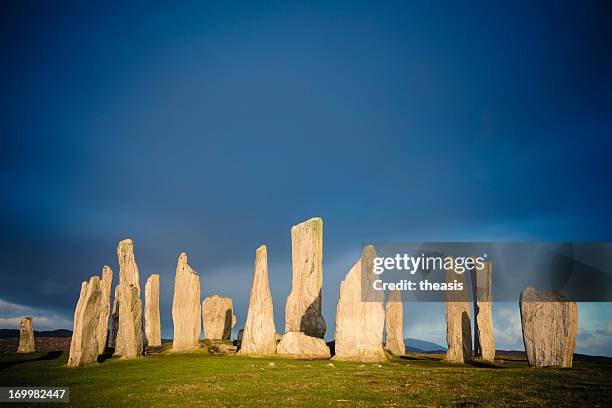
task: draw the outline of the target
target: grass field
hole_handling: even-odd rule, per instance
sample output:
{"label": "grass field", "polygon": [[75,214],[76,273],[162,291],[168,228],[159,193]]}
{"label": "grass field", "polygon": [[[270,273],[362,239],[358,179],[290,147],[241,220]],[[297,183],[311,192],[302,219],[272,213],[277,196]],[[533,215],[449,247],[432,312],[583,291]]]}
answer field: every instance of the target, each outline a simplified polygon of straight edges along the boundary
{"label": "grass field", "polygon": [[215,355],[201,351],[188,354],[162,353],[135,360],[108,359],[95,366],[75,369],[66,367],[67,352],[34,353],[26,355],[0,354],[0,386],[70,386],[70,406],[119,406],[176,407],[209,405],[214,406],[252,406],[261,408],[271,406],[399,406],[607,406],[612,406],[612,364],[577,361],[573,369],[529,369],[523,359],[510,357],[495,365],[475,362],[471,365],[445,363],[439,355],[413,355],[394,359],[383,365],[335,362],[331,368],[328,361],[298,361],[272,357],[250,358],[234,355]]}

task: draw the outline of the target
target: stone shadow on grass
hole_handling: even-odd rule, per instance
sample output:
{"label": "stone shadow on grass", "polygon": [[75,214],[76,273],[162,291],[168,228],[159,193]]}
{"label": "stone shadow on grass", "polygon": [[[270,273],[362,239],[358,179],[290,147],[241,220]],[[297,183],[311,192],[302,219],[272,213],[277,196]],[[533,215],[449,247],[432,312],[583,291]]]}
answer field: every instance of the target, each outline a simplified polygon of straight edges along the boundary
{"label": "stone shadow on grass", "polygon": [[484,368],[501,369],[506,368],[497,363],[489,361],[476,359],[472,359],[471,361],[465,363],[467,364],[475,367]]}
{"label": "stone shadow on grass", "polygon": [[412,361],[444,361],[444,358],[433,356],[417,355],[405,354],[407,355],[399,356],[400,360],[401,359]]}
{"label": "stone shadow on grass", "polygon": [[[39,361],[54,360],[58,358],[62,355],[63,351],[50,351],[43,355],[32,359],[33,358],[0,363],[0,370],[3,370],[18,364],[22,364],[22,363]],[[25,354],[22,356],[27,357]]]}
{"label": "stone shadow on grass", "polygon": [[97,361],[98,363],[102,363],[112,357],[114,352],[114,349],[109,349],[107,348],[102,354],[98,356]]}

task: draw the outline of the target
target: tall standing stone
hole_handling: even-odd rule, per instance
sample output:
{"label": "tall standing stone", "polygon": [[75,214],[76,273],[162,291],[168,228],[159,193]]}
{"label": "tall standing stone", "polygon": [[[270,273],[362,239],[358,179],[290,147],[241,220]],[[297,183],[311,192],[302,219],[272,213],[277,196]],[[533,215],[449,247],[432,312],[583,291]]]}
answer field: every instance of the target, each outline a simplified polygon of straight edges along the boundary
{"label": "tall standing stone", "polygon": [[[132,239],[126,239],[119,242],[117,249],[117,254],[120,268],[119,273],[119,284],[115,291],[115,301],[113,317],[113,325],[117,321],[118,325],[113,327],[113,332],[115,351],[115,355],[121,355],[128,358],[140,356],[142,353],[143,344],[142,321],[142,305],[139,278],[139,273],[134,254],[134,247]],[[136,324],[140,326],[140,332],[136,334],[135,329]],[[114,317],[116,312],[118,312],[118,317]],[[123,314],[128,312],[128,316]],[[127,304],[123,305],[124,300]]]}
{"label": "tall standing stone", "polygon": [[385,326],[386,330],[386,339],[385,346],[386,350],[392,354],[400,356],[405,355],[405,345],[403,335],[403,305],[400,290],[395,290],[391,291],[386,306],[386,322]]}
{"label": "tall standing stone", "polygon": [[172,312],[174,327],[173,351],[181,351],[195,349],[199,347],[198,343],[201,331],[200,283],[198,274],[188,265],[187,253],[180,254],[176,270],[175,283]]}
{"label": "tall standing stone", "polygon": [[111,333],[110,337],[108,341],[108,348],[116,349],[117,334],[119,326],[119,284],[115,287],[113,304],[111,316]]}
{"label": "tall standing stone", "polygon": [[135,260],[134,251],[134,245],[132,239],[126,239],[119,242],[117,249],[117,253],[120,269],[120,282],[125,282],[136,287],[136,288],[140,297],[140,283],[138,267]]}
{"label": "tall standing stone", "polygon": [[321,218],[313,218],[291,228],[292,245],[292,290],[287,300],[285,318],[285,332],[302,332],[308,336],[323,338],[326,330],[326,324],[321,312],[322,264],[322,245],[323,223]]}
{"label": "tall standing stone", "polygon": [[144,347],[142,320],[142,304],[139,291],[135,285],[124,282],[119,283],[119,295],[120,299],[119,308],[119,326],[115,353],[125,358],[135,358],[142,355]]}
{"label": "tall standing stone", "polygon": [[251,290],[246,322],[241,336],[239,335],[240,353],[257,355],[274,354],[276,350],[275,329],[272,298],[269,286],[267,255],[267,249],[265,245],[261,245],[256,251]]}
{"label": "tall standing stone", "polygon": [[231,298],[227,297],[222,297],[218,295],[214,295],[204,299],[202,303],[202,319],[205,339],[227,340],[231,340],[231,333],[232,329],[236,323],[236,317],[233,313],[233,303]]}
{"label": "tall standing stone", "polygon": [[33,327],[33,317],[24,317],[20,322],[20,338],[17,353],[30,353],[35,351],[35,343]]}
{"label": "tall standing stone", "polygon": [[245,329],[241,329],[238,331],[237,340],[237,344],[238,352],[240,352],[241,344],[242,346],[242,341],[244,330]]}
{"label": "tall standing stone", "polygon": [[472,342],[470,316],[470,305],[468,291],[463,273],[458,273],[453,269],[446,269],[445,274],[446,282],[453,283],[456,281],[463,284],[463,290],[450,291],[446,291],[445,295],[446,329],[446,335],[448,347],[447,352],[446,359],[451,362],[460,362],[464,363],[471,360],[472,348]]}
{"label": "tall standing stone", "polygon": [[109,266],[105,265],[102,270],[102,277],[100,285],[101,290],[100,311],[98,327],[98,351],[101,355],[105,350],[107,344],[109,329],[110,305],[110,299],[112,284],[112,271]]}
{"label": "tall standing stone", "polygon": [[578,330],[578,308],[576,303],[569,300],[558,292],[539,292],[529,286],[522,291],[519,302],[524,345],[529,364],[538,367],[554,366],[567,368],[572,367],[576,337]]}
{"label": "tall standing stone", "polygon": [[145,287],[145,332],[146,344],[149,346],[161,346],[161,329],[159,303],[159,274],[152,274],[147,280]]}
{"label": "tall standing stone", "polygon": [[94,276],[87,282],[82,282],[79,299],[76,308],[74,316],[73,328],[68,365],[74,367],[91,364],[97,361],[98,354],[98,327],[100,311],[101,293],[99,277]]}
{"label": "tall standing stone", "polygon": [[341,360],[369,362],[381,362],[387,360],[382,345],[383,330],[385,322],[384,297],[384,292],[375,290],[372,285],[375,278],[373,271],[373,264],[376,253],[373,246],[365,246],[360,258],[350,270],[340,285],[339,297],[337,305],[335,339],[335,354],[334,359]]}
{"label": "tall standing stone", "polygon": [[474,289],[474,313],[475,317],[474,334],[474,346],[475,356],[479,357],[485,360],[494,361],[495,353],[495,348],[492,317],[491,287],[492,281],[492,263],[486,260],[482,269],[472,268],[472,278]]}

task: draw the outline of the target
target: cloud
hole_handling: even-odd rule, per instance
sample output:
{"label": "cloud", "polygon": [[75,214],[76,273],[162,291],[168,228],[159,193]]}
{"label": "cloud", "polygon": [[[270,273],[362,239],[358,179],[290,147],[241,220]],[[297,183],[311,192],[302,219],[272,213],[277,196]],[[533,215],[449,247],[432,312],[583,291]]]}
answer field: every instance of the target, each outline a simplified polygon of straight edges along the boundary
{"label": "cloud", "polygon": [[0,313],[3,314],[7,314],[22,313],[27,310],[27,307],[21,305],[8,302],[1,299],[0,300]]}
{"label": "cloud", "polygon": [[578,335],[576,341],[576,352],[593,355],[612,355],[612,332],[610,328],[612,322],[608,322],[608,327],[591,329],[587,328],[579,328]]}
{"label": "cloud", "polygon": [[13,303],[0,299],[0,329],[18,329],[22,318],[26,316],[33,317],[34,330],[53,330],[61,328],[72,329],[72,320],[68,319],[64,316],[53,312],[47,311],[41,309]]}
{"label": "cloud", "polygon": [[502,303],[494,303],[493,310],[494,337],[497,349],[502,349],[523,350],[521,322],[520,321],[520,316],[517,305],[504,302]]}

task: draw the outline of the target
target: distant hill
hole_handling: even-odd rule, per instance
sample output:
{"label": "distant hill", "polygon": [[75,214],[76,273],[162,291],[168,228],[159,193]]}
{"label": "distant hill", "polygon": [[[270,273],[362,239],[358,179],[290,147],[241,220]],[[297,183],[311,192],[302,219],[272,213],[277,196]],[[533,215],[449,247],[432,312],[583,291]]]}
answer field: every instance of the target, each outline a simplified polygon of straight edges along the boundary
{"label": "distant hill", "polygon": [[[56,329],[58,330],[46,331],[34,331],[35,337],[72,337],[72,331],[65,329]],[[20,331],[16,329],[0,329],[0,338],[12,338],[19,337]]]}
{"label": "distant hill", "polygon": [[446,352],[447,348],[435,343],[417,339],[411,338],[405,338],[404,343],[406,347],[406,352],[413,352],[420,353],[425,352],[425,353],[437,351]]}

